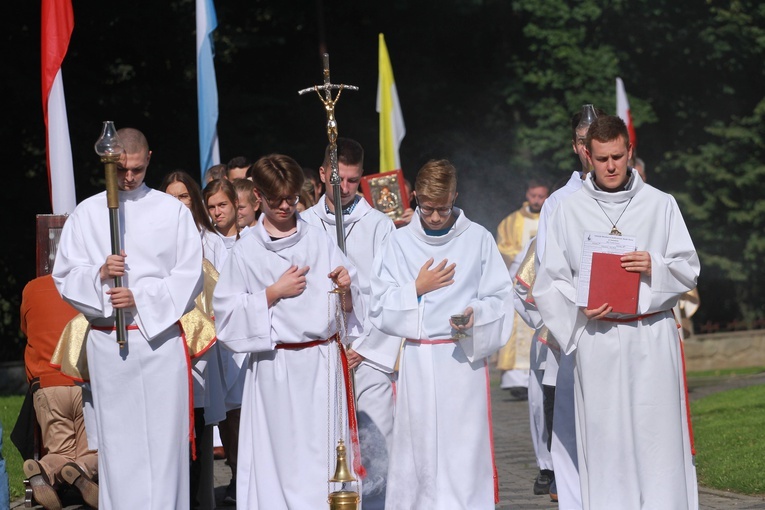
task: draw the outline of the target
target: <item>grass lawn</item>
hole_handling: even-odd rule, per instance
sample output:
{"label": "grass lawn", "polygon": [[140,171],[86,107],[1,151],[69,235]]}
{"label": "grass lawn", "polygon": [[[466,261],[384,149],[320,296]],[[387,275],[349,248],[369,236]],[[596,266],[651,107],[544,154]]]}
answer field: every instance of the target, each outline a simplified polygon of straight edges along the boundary
{"label": "grass lawn", "polygon": [[761,476],[765,469],[765,436],[762,429],[765,422],[765,385],[758,385],[714,394],[692,403],[692,415],[697,454],[696,458],[699,483],[705,486],[721,490],[745,494],[765,494],[765,479]]}
{"label": "grass lawn", "polygon": [[7,396],[5,397],[0,397],[0,421],[3,427],[2,448],[2,453],[3,457],[6,461],[6,469],[8,473],[10,485],[10,495],[12,501],[17,499],[23,497],[24,491],[23,482],[24,476],[22,467],[23,463],[21,456],[15,446],[10,442],[10,434],[16,422],[24,397],[25,396]]}
{"label": "grass lawn", "polygon": [[749,367],[747,368],[721,369],[713,370],[688,372],[687,376],[689,380],[710,378],[743,376],[757,374],[765,372],[765,367]]}

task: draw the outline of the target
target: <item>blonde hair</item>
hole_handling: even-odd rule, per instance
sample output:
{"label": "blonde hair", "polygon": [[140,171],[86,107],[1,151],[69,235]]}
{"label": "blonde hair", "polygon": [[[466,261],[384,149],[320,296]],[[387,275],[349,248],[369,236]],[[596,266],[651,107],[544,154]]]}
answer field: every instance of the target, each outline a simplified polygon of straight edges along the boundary
{"label": "blonde hair", "polygon": [[255,197],[253,192],[254,188],[254,184],[251,180],[244,178],[238,178],[231,181],[237,193],[244,193],[248,198],[248,202],[251,206],[256,207],[259,203]]}
{"label": "blonde hair", "polygon": [[415,183],[415,189],[417,197],[421,200],[439,200],[448,198],[451,194],[456,192],[457,181],[456,168],[446,159],[428,161],[418,172]]}

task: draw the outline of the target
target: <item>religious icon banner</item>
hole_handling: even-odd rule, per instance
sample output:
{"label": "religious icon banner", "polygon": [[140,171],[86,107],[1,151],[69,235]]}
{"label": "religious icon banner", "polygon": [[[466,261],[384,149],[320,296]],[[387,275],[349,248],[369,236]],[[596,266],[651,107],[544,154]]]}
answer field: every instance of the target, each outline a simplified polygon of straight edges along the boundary
{"label": "religious icon banner", "polygon": [[68,217],[68,214],[37,214],[36,219],[37,241],[36,254],[37,276],[41,276],[51,274],[53,267],[63,226]]}
{"label": "religious icon banner", "polygon": [[361,185],[364,196],[371,206],[387,215],[396,223],[402,223],[401,219],[408,205],[406,198],[406,189],[402,170],[398,169],[393,171],[369,175],[362,177]]}

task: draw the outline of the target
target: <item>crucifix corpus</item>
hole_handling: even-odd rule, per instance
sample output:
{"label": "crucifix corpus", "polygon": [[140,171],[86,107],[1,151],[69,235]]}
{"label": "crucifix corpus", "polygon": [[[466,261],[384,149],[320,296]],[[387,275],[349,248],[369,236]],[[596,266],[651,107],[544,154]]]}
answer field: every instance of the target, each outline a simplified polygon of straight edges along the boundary
{"label": "crucifix corpus", "polygon": [[[330,79],[329,56],[326,52],[322,57],[323,63],[323,75],[324,81],[323,85],[318,85],[297,91],[301,95],[312,92],[316,92],[325,108],[327,119],[327,134],[330,146],[330,154],[331,172],[330,183],[333,188],[333,202],[336,219],[337,243],[341,250],[346,254],[345,239],[345,230],[342,215],[341,190],[340,191],[341,180],[338,167],[336,142],[338,135],[338,128],[335,116],[335,105],[344,89],[357,91],[358,87],[352,85],[338,84],[332,84]],[[333,99],[332,93],[333,89],[339,91]]]}

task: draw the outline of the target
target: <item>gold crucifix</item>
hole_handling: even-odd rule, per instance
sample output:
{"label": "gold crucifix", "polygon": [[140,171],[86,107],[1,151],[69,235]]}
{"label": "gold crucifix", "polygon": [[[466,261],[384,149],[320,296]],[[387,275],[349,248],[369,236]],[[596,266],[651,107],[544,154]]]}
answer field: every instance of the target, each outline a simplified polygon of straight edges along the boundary
{"label": "gold crucifix", "polygon": [[[324,84],[302,89],[297,92],[301,95],[315,91],[325,108],[327,119],[327,132],[330,148],[330,162],[331,170],[330,183],[333,187],[334,197],[333,205],[338,221],[336,221],[337,239],[338,245],[342,251],[346,253],[345,240],[345,230],[342,218],[342,210],[339,169],[338,168],[336,143],[338,135],[338,127],[335,115],[335,106],[341,94],[344,89],[358,91],[358,86],[339,84],[332,84],[330,80],[329,55],[325,52],[322,57],[323,63],[323,72]],[[337,94],[333,99],[332,90],[338,90]]]}

